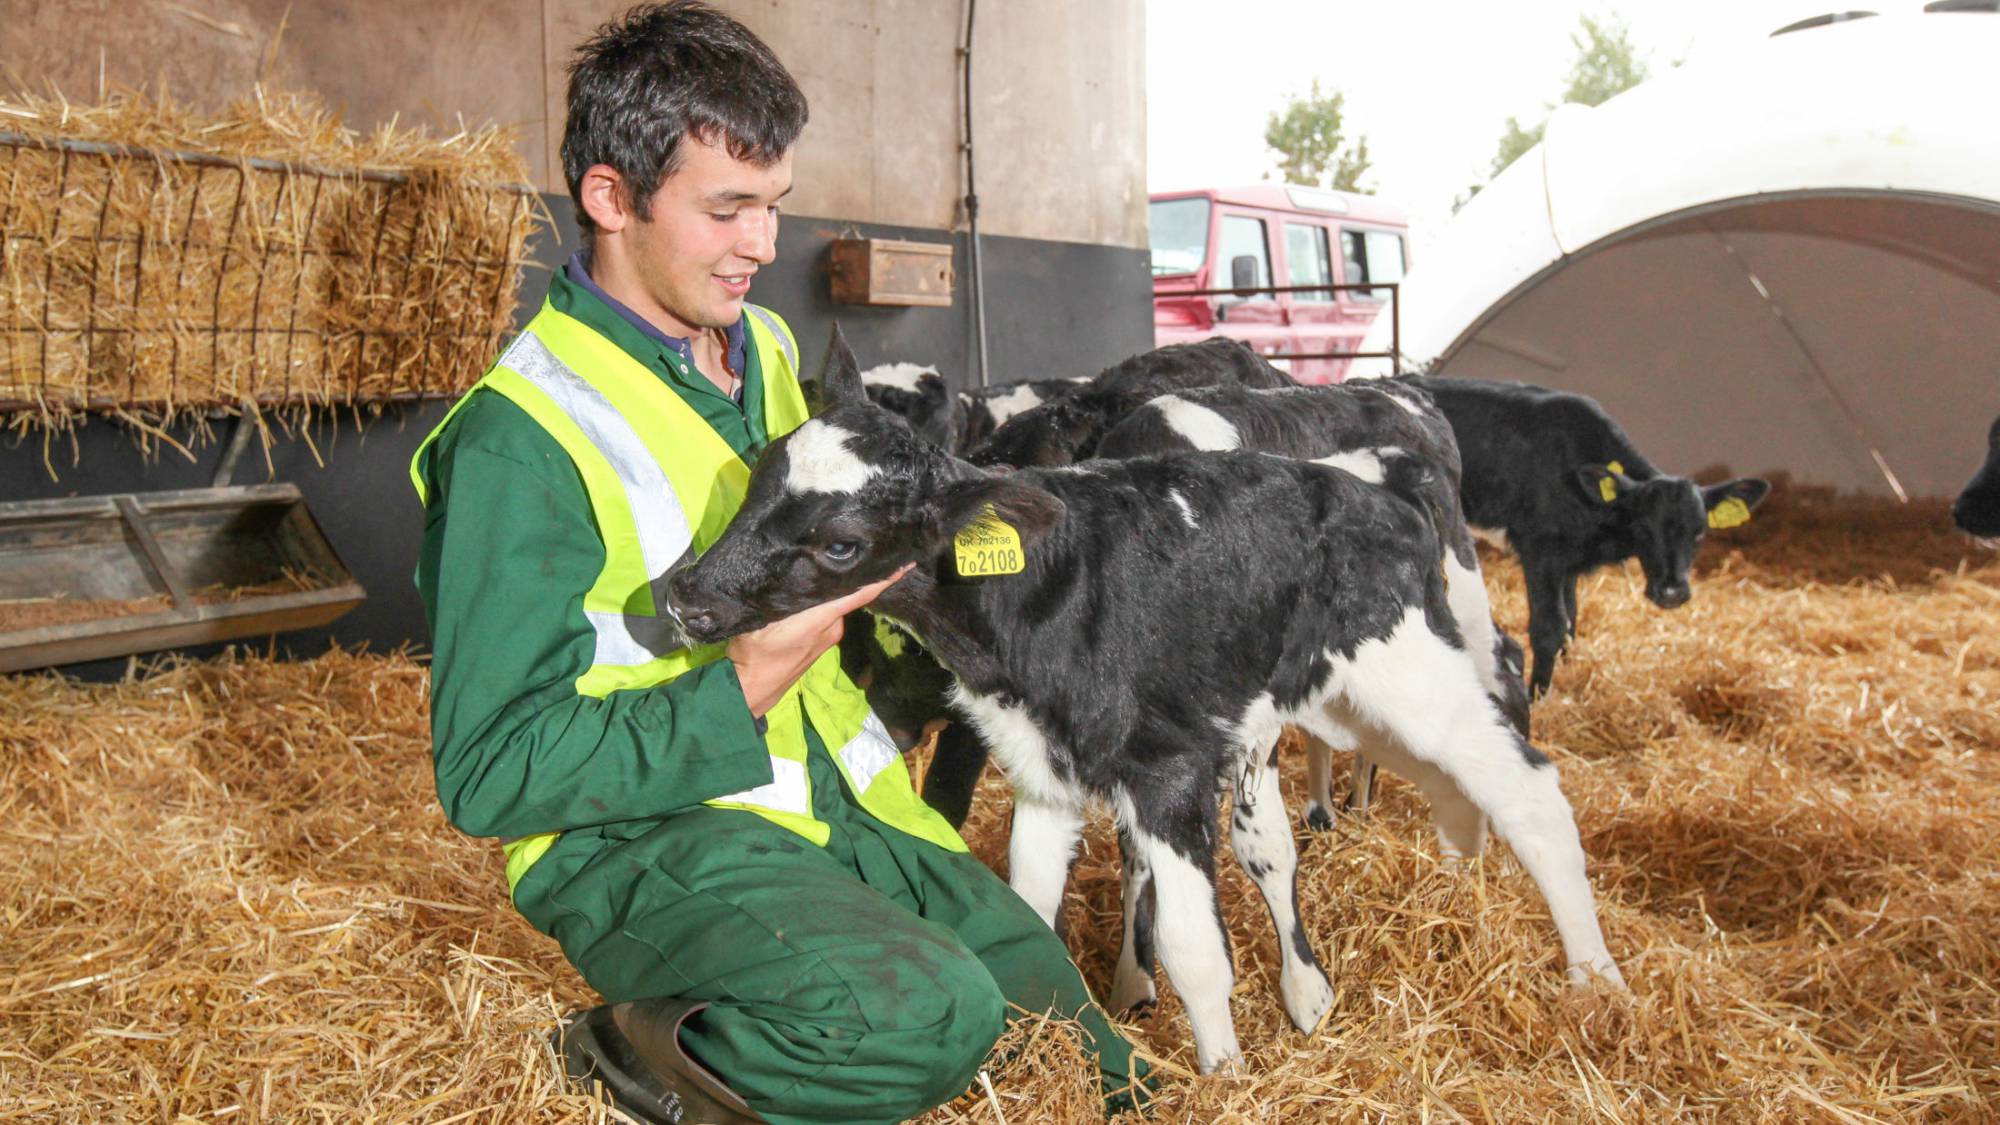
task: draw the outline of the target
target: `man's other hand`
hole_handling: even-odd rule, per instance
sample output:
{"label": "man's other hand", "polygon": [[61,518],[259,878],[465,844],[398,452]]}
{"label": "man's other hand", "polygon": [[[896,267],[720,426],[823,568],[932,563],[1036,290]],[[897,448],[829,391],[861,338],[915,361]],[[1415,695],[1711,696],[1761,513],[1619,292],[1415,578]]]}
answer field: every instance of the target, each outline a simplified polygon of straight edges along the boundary
{"label": "man's other hand", "polygon": [[845,596],[802,611],[729,640],[726,654],[734,666],[752,716],[761,718],[821,655],[841,640],[845,615],[867,605],[908,572],[914,564],[907,564],[890,577],[863,587]]}

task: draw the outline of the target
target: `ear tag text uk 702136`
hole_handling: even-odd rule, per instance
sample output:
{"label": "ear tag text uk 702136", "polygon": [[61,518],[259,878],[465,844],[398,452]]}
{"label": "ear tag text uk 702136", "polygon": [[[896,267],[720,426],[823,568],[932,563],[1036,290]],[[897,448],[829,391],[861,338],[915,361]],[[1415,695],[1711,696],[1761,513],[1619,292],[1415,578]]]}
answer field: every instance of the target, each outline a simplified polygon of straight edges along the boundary
{"label": "ear tag text uk 702136", "polygon": [[1018,530],[998,517],[990,504],[981,516],[956,534],[953,541],[957,573],[965,578],[1013,574],[1025,570],[1025,557]]}

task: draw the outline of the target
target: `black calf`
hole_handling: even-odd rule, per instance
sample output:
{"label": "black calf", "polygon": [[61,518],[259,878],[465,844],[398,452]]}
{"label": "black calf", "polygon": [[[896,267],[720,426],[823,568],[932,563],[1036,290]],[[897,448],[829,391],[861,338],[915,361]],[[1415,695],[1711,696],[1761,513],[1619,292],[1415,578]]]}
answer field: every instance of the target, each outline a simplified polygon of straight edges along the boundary
{"label": "black calf", "polygon": [[1549,687],[1556,659],[1576,630],[1576,578],[1599,567],[1637,556],[1645,572],[1647,597],[1663,608],[1677,608],[1690,598],[1689,569],[1707,529],[1742,523],[1770,489],[1763,479],[1741,478],[1704,488],[1684,478],[1663,474],[1642,456],[1617,424],[1590,398],[1527,384],[1418,375],[1403,381],[1428,392],[1453,426],[1462,462],[1461,498],[1467,522],[1474,527],[1504,531],[1525,572],[1530,607],[1531,693],[1538,697]]}
{"label": "black calf", "polygon": [[1955,524],[1969,534],[1983,538],[2000,537],[2000,418],[1996,418],[1988,434],[1988,454],[1985,462],[1955,501],[1952,511]]}

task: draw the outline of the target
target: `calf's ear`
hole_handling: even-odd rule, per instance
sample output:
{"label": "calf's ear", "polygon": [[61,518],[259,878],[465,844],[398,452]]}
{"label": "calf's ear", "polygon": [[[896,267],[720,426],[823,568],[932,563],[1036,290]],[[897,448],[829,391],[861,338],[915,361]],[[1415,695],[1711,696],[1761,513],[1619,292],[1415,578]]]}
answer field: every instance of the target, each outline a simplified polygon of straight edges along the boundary
{"label": "calf's ear", "polygon": [[1737,478],[1732,480],[1702,488],[1702,499],[1708,514],[1708,526],[1718,529],[1732,527],[1749,521],[1751,509],[1761,502],[1770,491],[1769,482],[1758,478]]}
{"label": "calf's ear", "polygon": [[868,400],[857,361],[837,321],[832,326],[827,347],[817,380],[824,405],[828,408]]}
{"label": "calf's ear", "polygon": [[1061,519],[1066,510],[1061,500],[1046,490],[1008,473],[971,477],[948,485],[937,499],[936,519],[943,538],[948,539],[991,509],[993,514],[1016,530],[1026,546],[1040,538]]}
{"label": "calf's ear", "polygon": [[1575,480],[1589,502],[1607,505],[1613,504],[1636,488],[1636,483],[1624,475],[1621,467],[1615,462],[1609,465],[1599,464],[1586,464],[1575,469]]}

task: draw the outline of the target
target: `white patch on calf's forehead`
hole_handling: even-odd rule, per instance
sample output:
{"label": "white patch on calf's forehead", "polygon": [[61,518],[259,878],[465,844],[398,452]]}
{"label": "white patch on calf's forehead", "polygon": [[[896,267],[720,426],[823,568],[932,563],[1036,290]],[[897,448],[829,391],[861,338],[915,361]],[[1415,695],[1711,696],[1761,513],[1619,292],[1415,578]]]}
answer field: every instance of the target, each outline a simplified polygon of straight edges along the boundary
{"label": "white patch on calf's forehead", "polygon": [[1314,463],[1341,469],[1368,483],[1380,485],[1386,479],[1380,455],[1387,447],[1376,449],[1365,449],[1349,451],[1322,458],[1314,459]]}
{"label": "white patch on calf's forehead", "polygon": [[1201,451],[1227,451],[1241,448],[1241,437],[1233,423],[1214,410],[1172,395],[1152,399],[1147,405],[1160,413],[1169,427]]}
{"label": "white patch on calf's forehead", "polygon": [[926,376],[941,382],[942,377],[934,367],[904,362],[879,365],[863,372],[861,376],[864,385],[871,387],[888,387],[916,394],[922,392]]}
{"label": "white patch on calf's forehead", "polygon": [[1022,384],[1004,393],[991,396],[986,401],[995,426],[1020,413],[1041,405],[1043,401],[1038,391],[1030,385]]}
{"label": "white patch on calf's forehead", "polygon": [[812,419],[803,424],[788,437],[786,448],[788,461],[786,487],[792,493],[814,492],[848,494],[858,492],[880,469],[861,460],[846,445],[853,435],[848,431],[819,419]]}
{"label": "white patch on calf's forehead", "polygon": [[1168,495],[1169,500],[1179,508],[1184,520],[1190,529],[1197,528],[1198,522],[1194,511],[1188,500],[1177,490],[1169,490]]}

